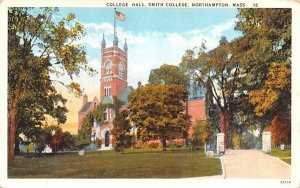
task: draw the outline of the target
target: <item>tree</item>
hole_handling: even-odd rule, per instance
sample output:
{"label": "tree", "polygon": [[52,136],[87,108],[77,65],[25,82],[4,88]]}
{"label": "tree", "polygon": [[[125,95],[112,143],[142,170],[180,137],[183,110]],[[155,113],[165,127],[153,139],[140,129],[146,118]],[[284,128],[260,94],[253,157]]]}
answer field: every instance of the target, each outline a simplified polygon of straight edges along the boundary
{"label": "tree", "polygon": [[36,151],[39,153],[43,153],[42,152],[46,146],[46,145],[50,145],[52,137],[52,131],[55,126],[45,126],[47,127],[42,127],[38,129],[35,130],[35,136],[34,134],[31,140],[33,144],[34,143]]}
{"label": "tree", "polygon": [[272,133],[272,139],[276,145],[281,144],[290,144],[291,142],[291,128],[290,123],[285,117],[281,116],[276,116],[272,121],[270,125],[266,128]]}
{"label": "tree", "polygon": [[78,132],[77,141],[76,139],[75,145],[80,148],[83,148],[91,143],[91,128],[93,125],[94,119],[93,112],[88,112],[88,113],[85,118],[81,126],[81,128]]}
{"label": "tree", "polygon": [[[72,80],[74,76],[77,76],[82,69],[91,74],[95,71],[87,65],[86,56],[83,46],[79,44],[75,44],[85,33],[82,25],[75,21],[75,14],[69,14],[61,20],[55,20],[58,16],[58,8],[23,8],[9,8],[8,14],[9,18],[8,33],[8,164],[12,165],[14,157],[14,145],[18,126],[22,117],[26,117],[31,118],[34,113],[39,113],[40,117],[35,120],[42,122],[46,114],[50,115],[60,123],[64,123],[66,120],[65,114],[67,111],[64,105],[66,101],[57,91],[55,87],[56,82],[63,85],[70,91],[80,95],[81,91],[78,83],[72,81],[69,83],[60,81],[59,78],[66,73]],[[28,127],[24,124],[23,129]]]}
{"label": "tree", "polygon": [[133,135],[130,134],[131,124],[130,126],[129,111],[125,109],[124,110],[120,110],[122,111],[118,113],[117,114],[114,120],[113,119],[113,124],[114,126],[112,130],[112,134],[114,135],[115,143],[115,151],[122,151],[126,148],[128,148],[132,146],[133,142]]}
{"label": "tree", "polygon": [[239,64],[235,60],[235,54],[232,53],[231,48],[231,43],[229,43],[225,37],[221,37],[218,47],[208,52],[207,52],[204,42],[198,50],[199,51],[197,57],[194,51],[188,50],[184,55],[180,66],[191,72],[194,80],[197,81],[207,88],[209,92],[209,103],[207,103],[208,106],[212,106],[212,101],[214,101],[220,113],[220,127],[225,136],[225,148],[228,144],[228,132],[229,126],[231,119],[231,106],[234,95],[237,88],[238,78],[240,71]]}
{"label": "tree", "polygon": [[149,81],[148,79],[149,84],[174,84],[181,85],[185,87],[187,86],[189,79],[188,75],[184,72],[178,67],[174,65],[170,65],[164,64],[165,65],[161,65],[159,69],[152,69],[149,76]]}
{"label": "tree", "polygon": [[70,133],[71,132],[65,131],[67,132],[63,132],[63,137],[64,147],[62,147],[68,149],[73,150],[75,147],[75,140],[76,140],[75,136]]}
{"label": "tree", "polygon": [[54,153],[55,153],[59,150],[63,149],[65,146],[64,137],[64,133],[63,133],[61,128],[59,128],[52,132],[52,134],[53,134],[51,139],[50,146],[52,148]]}
{"label": "tree", "polygon": [[[253,110],[260,124],[260,130],[263,131],[272,121],[272,126],[279,125],[273,122],[277,117],[284,117],[284,123],[290,126],[291,108],[291,9],[239,9],[239,12],[237,16],[238,20],[236,25],[236,29],[243,32],[243,36],[239,39],[237,51],[240,61],[243,62],[242,66],[244,71],[243,74],[244,84],[240,88],[247,91],[249,104],[253,105]],[[289,135],[285,131],[281,133],[287,136]]]}
{"label": "tree", "polygon": [[197,120],[196,126],[193,127],[192,141],[191,142],[193,147],[198,148],[199,148],[205,144],[209,139],[209,133],[206,121],[200,121],[202,120],[198,121]]}
{"label": "tree", "polygon": [[188,128],[186,115],[183,113],[185,109],[184,102],[187,96],[186,88],[180,85],[174,85],[176,84],[169,85],[165,84],[163,85],[147,85],[137,89],[133,92],[129,98],[129,104],[130,116],[131,120],[136,123],[136,126],[140,134],[143,141],[147,141],[151,139],[161,139],[162,144],[164,152],[166,149],[166,139],[172,139],[182,137],[187,133]]}

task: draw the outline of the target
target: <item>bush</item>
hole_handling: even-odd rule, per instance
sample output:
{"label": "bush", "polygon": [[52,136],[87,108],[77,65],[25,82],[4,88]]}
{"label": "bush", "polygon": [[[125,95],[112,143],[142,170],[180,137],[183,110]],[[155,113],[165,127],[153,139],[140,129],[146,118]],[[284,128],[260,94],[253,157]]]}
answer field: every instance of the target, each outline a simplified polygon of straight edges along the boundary
{"label": "bush", "polygon": [[185,140],[183,139],[174,139],[176,140],[172,140],[168,142],[169,144],[167,145],[171,148],[180,148],[185,146]]}
{"label": "bush", "polygon": [[158,140],[151,140],[147,142],[148,149],[149,148],[156,148],[160,147],[160,141]]}
{"label": "bush", "polygon": [[206,130],[208,129],[206,121],[197,121],[197,122],[196,126],[193,127],[194,133],[192,134],[191,143],[193,147],[199,149],[203,147],[206,141],[207,142],[209,139],[209,132]]}
{"label": "bush", "polygon": [[138,140],[136,144],[135,143],[134,148],[139,149],[146,147],[145,146],[144,142],[142,140]]}
{"label": "bush", "polygon": [[241,149],[241,136],[240,135],[235,133],[232,137],[232,145],[233,149]]}
{"label": "bush", "polygon": [[115,144],[115,148],[114,146],[115,151],[119,152],[124,150],[125,149],[129,148],[133,145],[133,141],[134,137],[131,135],[127,134],[125,135],[119,135],[119,136],[118,140],[114,140],[116,141],[112,144]]}

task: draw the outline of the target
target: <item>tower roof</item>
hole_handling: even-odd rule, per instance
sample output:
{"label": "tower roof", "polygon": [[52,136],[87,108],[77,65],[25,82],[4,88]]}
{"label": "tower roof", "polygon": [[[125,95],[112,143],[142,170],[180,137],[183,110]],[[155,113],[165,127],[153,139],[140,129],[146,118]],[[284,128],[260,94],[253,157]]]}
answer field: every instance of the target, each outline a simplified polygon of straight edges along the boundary
{"label": "tower roof", "polygon": [[101,44],[101,48],[105,48],[106,44],[104,34],[103,32],[103,38]]}
{"label": "tower roof", "polygon": [[125,37],[125,40],[124,49],[126,53],[128,50],[127,41]]}
{"label": "tower roof", "polygon": [[125,103],[128,102],[128,97],[130,93],[134,91],[134,90],[132,86],[128,86],[124,88],[121,92],[119,98],[121,101]]}
{"label": "tower roof", "polygon": [[113,47],[118,47],[118,44],[119,40],[118,42],[117,32],[114,37],[113,43]]}

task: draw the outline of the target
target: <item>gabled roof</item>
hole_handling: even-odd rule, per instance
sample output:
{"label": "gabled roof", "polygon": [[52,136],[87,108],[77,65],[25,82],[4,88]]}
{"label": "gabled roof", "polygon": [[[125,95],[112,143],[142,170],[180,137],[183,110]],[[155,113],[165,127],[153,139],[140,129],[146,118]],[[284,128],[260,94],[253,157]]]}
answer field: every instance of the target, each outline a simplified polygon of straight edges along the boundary
{"label": "gabled roof", "polygon": [[79,112],[86,113],[87,113],[89,108],[91,104],[91,102],[87,102],[81,109]]}
{"label": "gabled roof", "polygon": [[110,96],[106,96],[102,99],[101,104],[113,104],[112,98]]}
{"label": "gabled roof", "polygon": [[121,92],[119,98],[122,102],[127,103],[128,101],[128,97],[130,93],[134,91],[134,90],[132,86],[128,86],[124,88]]}

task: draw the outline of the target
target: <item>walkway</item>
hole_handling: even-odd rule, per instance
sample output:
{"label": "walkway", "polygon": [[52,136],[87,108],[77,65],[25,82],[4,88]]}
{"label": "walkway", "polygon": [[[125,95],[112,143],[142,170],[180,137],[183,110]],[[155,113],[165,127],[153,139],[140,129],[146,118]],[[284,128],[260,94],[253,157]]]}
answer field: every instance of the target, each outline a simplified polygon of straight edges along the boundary
{"label": "walkway", "polygon": [[225,170],[225,178],[270,178],[287,179],[291,179],[291,166],[287,164],[279,159],[263,153],[257,150],[227,150],[223,158],[223,163]]}

